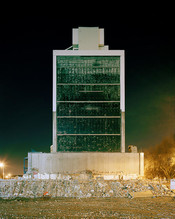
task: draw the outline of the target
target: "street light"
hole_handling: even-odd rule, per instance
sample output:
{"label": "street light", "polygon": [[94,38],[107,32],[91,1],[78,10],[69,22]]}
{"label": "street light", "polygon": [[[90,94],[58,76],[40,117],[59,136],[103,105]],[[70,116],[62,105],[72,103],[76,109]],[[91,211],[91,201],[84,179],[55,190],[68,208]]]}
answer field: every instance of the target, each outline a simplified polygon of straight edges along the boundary
{"label": "street light", "polygon": [[10,179],[11,178],[11,174],[10,173],[4,177],[7,179]]}
{"label": "street light", "polygon": [[0,166],[3,170],[3,180],[4,178],[4,163],[0,163]]}

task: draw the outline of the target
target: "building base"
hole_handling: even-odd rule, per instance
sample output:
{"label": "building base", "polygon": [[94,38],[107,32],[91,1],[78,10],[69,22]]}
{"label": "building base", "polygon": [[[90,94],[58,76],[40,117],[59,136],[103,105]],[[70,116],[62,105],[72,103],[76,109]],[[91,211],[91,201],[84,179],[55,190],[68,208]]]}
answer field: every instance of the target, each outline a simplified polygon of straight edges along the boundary
{"label": "building base", "polygon": [[83,171],[90,171],[94,174],[99,175],[97,174],[106,175],[131,175],[144,176],[144,153],[126,153],[104,152],[65,152],[49,153],[45,153],[39,152],[41,153],[28,153],[28,174],[32,173],[49,174],[72,174],[79,173]]}

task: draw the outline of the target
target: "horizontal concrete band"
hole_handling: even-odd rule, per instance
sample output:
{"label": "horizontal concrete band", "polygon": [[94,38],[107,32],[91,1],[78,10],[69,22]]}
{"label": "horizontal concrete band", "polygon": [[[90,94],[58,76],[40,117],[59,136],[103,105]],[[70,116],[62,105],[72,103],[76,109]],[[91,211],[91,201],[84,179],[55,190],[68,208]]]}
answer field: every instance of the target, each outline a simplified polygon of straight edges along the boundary
{"label": "horizontal concrete band", "polygon": [[143,166],[144,158],[143,153],[124,153],[102,152],[59,152],[55,153],[28,153],[28,172],[35,170],[40,173],[70,173],[68,174],[80,172],[85,170],[89,170],[95,173],[108,174],[125,174],[123,175],[132,174],[143,175],[144,171],[143,169],[144,165]]}

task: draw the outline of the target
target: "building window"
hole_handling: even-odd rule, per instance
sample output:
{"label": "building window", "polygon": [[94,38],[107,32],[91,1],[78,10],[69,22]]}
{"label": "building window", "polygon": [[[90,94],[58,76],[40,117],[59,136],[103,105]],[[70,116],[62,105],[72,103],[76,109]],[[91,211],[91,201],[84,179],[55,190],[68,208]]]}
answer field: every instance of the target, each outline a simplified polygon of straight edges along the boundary
{"label": "building window", "polygon": [[121,124],[120,119],[120,57],[116,56],[57,56],[57,135],[58,151],[98,151],[109,152],[120,151],[120,128]]}

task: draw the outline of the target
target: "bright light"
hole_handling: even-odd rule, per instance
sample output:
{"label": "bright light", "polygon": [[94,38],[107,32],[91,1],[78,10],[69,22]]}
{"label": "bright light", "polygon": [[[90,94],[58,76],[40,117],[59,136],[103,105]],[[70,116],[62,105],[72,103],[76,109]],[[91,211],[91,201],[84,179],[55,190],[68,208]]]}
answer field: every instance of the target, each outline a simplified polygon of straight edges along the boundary
{"label": "bright light", "polygon": [[4,163],[0,163],[0,166],[1,168],[4,167]]}
{"label": "bright light", "polygon": [[4,165],[5,167],[4,163],[0,163],[0,167],[2,168],[3,172],[3,180],[4,178]]}
{"label": "bright light", "polygon": [[6,176],[7,180],[9,178],[11,178],[11,174],[10,173],[7,175]]}

